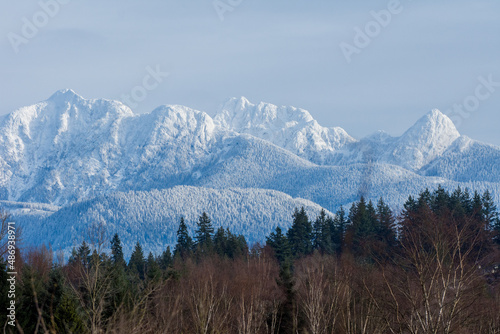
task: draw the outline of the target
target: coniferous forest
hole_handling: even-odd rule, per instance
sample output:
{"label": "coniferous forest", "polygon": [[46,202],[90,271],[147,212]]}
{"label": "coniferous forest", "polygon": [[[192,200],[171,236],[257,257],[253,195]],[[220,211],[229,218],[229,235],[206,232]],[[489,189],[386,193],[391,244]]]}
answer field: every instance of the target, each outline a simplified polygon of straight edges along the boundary
{"label": "coniferous forest", "polygon": [[[92,229],[67,260],[55,250],[46,247],[16,249],[16,327],[5,326],[8,333],[315,333],[500,333],[500,223],[498,211],[489,193],[470,193],[459,188],[451,193],[440,187],[434,191],[425,190],[416,197],[409,197],[400,213],[393,212],[382,198],[376,203],[361,198],[348,209],[340,208],[333,218],[323,212],[317,217],[309,217],[303,207],[289,213],[294,224],[286,231],[277,226],[263,244],[248,245],[244,237],[222,228],[215,229],[209,213],[201,213],[194,233],[190,233],[183,218],[178,223],[177,242],[174,248],[167,247],[162,254],[146,253],[138,242],[129,258],[125,257],[119,234],[110,235],[101,224]],[[9,216],[3,211],[0,274],[0,305],[7,305],[8,291],[5,228]],[[1,307],[2,323],[7,317],[7,308]]]}

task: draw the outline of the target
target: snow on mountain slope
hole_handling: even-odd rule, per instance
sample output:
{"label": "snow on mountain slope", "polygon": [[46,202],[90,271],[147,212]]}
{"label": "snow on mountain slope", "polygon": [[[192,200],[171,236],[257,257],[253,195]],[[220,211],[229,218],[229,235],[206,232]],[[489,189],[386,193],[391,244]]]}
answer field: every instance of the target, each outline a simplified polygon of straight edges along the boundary
{"label": "snow on mountain slope", "polygon": [[[393,137],[383,132],[356,141],[339,128],[322,128],[307,111],[291,107],[279,107],[263,103],[254,105],[243,98],[229,100],[213,119],[205,113],[181,106],[162,106],[147,114],[136,115],[120,102],[105,100],[86,100],[69,89],[56,93],[46,101],[20,109],[0,118],[0,201],[0,205],[12,211],[16,221],[26,224],[30,240],[35,243],[43,242],[67,249],[92,221],[104,222],[110,230],[120,231],[132,246],[136,240],[147,243],[147,250],[157,250],[172,242],[180,215],[187,215],[191,229],[197,217],[204,209],[212,215],[216,224],[226,224],[252,241],[262,241],[274,224],[288,225],[294,207],[304,205],[315,213],[321,206],[333,212],[341,205],[348,206],[362,195],[375,202],[381,195],[394,208],[400,208],[409,195],[415,195],[426,188],[435,189],[439,183],[450,190],[459,186],[482,192],[490,189],[496,202],[500,204],[500,148],[477,142],[460,135],[449,119],[437,110],[429,112],[400,137]],[[48,203],[52,205],[17,203],[11,201]]]}
{"label": "snow on mountain slope", "polygon": [[428,176],[433,176],[437,175],[451,180],[463,182],[473,181],[478,182],[494,182],[498,183],[500,180],[500,148],[495,146],[478,142],[471,139],[463,135],[453,143],[443,154],[432,161],[421,170],[420,174]]}
{"label": "snow on mountain slope", "polygon": [[320,126],[313,118],[308,111],[292,107],[278,106],[262,102],[256,105],[251,103],[245,98],[232,98],[222,105],[214,118],[215,123],[223,128],[240,133],[249,134],[268,141],[314,163],[323,164],[326,156],[349,143],[355,142],[354,138],[350,137],[341,127],[329,128]]}
{"label": "snow on mountain slope", "polygon": [[376,202],[382,196],[394,208],[401,208],[409,195],[416,195],[426,188],[434,189],[441,184],[444,188],[452,190],[458,186],[483,192],[488,189],[494,193],[495,199],[500,204],[500,182],[476,182],[469,180],[462,182],[457,182],[438,176],[423,176],[398,166],[384,163],[356,163],[339,166],[318,166],[301,159],[282,149],[273,149],[273,145],[263,140],[254,137],[247,138],[237,137],[231,146],[232,148],[223,159],[204,168],[197,177],[186,180],[186,184],[221,189],[229,187],[271,189],[288,194],[293,197],[300,197],[316,203],[329,210],[334,212],[342,205],[348,205],[354,201],[358,200],[361,195]]}
{"label": "snow on mountain slope", "polygon": [[381,131],[362,139],[358,142],[347,145],[343,150],[336,152],[328,162],[333,165],[343,165],[355,163],[377,162],[396,165],[415,172],[444,153],[460,135],[451,120],[445,115],[435,108],[420,119],[400,137],[393,137]]}
{"label": "snow on mountain slope", "polygon": [[[329,209],[333,209],[369,189],[376,193],[396,191],[398,175],[404,175],[417,192],[429,185],[455,180],[467,182],[481,181],[500,182],[495,167],[490,167],[490,160],[495,161],[498,148],[478,144],[468,145],[469,149],[459,149],[458,139],[463,140],[449,119],[437,110],[429,112],[400,137],[393,137],[381,132],[356,142],[341,130],[337,139],[334,130],[320,127],[307,111],[291,107],[279,107],[262,103],[255,106],[243,98],[230,100],[213,120],[205,113],[181,106],[162,106],[147,114],[137,115],[121,103],[105,100],[85,100],[69,89],[58,92],[46,101],[20,109],[3,118],[0,125],[0,199],[18,201],[40,202],[63,205],[118,191],[162,189],[178,185],[191,185],[221,188],[239,187],[272,189],[312,200]],[[320,161],[324,167],[318,167],[313,161]]]}
{"label": "snow on mountain slope", "polygon": [[162,106],[148,114],[134,115],[130,109],[119,102],[104,100],[86,100],[69,90],[56,92],[49,100],[17,110],[6,117],[0,127],[0,199],[65,204],[121,189],[129,189],[145,175],[150,181],[162,176],[170,176],[189,171],[192,166],[207,159],[211,146],[216,140],[217,132],[212,120],[207,114],[180,106]]}
{"label": "snow on mountain slope", "polygon": [[67,206],[47,217],[34,221],[24,222],[24,240],[28,243],[38,244],[42,242],[51,244],[54,249],[63,249],[68,253],[73,246],[81,243],[83,237],[94,223],[103,223],[110,238],[115,232],[119,233],[126,255],[130,254],[136,242],[139,241],[145,250],[158,254],[166,249],[167,245],[173,246],[176,241],[176,234],[180,219],[183,215],[192,236],[196,226],[197,219],[204,211],[208,213],[213,222],[215,228],[220,227],[229,228],[232,232],[245,235],[247,242],[253,243],[257,241],[263,242],[265,237],[278,225],[287,228],[291,225],[293,212],[296,207],[304,207],[309,216],[314,219],[320,212],[322,208],[316,204],[299,198],[293,198],[277,191],[258,189],[227,189],[221,190],[184,186],[178,186],[164,190],[154,190],[147,192],[120,192]]}

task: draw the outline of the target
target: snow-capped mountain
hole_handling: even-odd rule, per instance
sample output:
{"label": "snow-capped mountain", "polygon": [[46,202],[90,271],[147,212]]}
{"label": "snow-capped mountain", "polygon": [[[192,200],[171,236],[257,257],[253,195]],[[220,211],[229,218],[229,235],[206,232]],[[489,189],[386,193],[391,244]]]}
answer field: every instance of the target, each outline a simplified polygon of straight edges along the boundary
{"label": "snow-capped mountain", "polygon": [[380,131],[348,146],[342,152],[337,152],[329,162],[332,164],[349,164],[357,162],[375,162],[397,165],[412,171],[417,171],[429,163],[436,158],[442,155],[460,135],[453,123],[449,118],[438,110],[434,109],[421,118],[409,129],[404,134],[399,137],[392,137],[385,133]]}
{"label": "snow-capped mountain", "polygon": [[[195,203],[206,203],[207,197],[214,200],[202,210],[213,211],[217,221],[233,226],[239,222],[245,224],[244,232],[252,241],[257,234],[263,238],[261,221],[286,226],[291,222],[291,212],[286,216],[285,211],[300,204],[308,206],[315,214],[321,207],[333,212],[341,205],[347,206],[362,195],[375,201],[382,196],[395,208],[400,208],[408,196],[440,184],[449,189],[459,186],[473,190],[493,192],[496,202],[500,204],[500,148],[475,141],[459,134],[449,118],[437,110],[427,113],[400,137],[393,137],[381,131],[357,141],[340,128],[321,127],[306,110],[290,107],[279,107],[266,103],[253,104],[244,98],[234,98],[225,103],[213,118],[204,112],[178,105],[162,106],[147,114],[136,115],[122,103],[103,99],[87,100],[70,90],[57,92],[47,100],[15,111],[0,119],[0,195],[1,205],[11,208],[19,219],[31,224],[33,231],[45,229],[52,241],[82,231],[78,225],[97,220],[107,224],[112,232],[130,230],[130,220],[161,233],[156,226],[160,222],[146,215],[142,221],[119,213],[130,207],[144,205],[154,211],[160,207],[171,208],[182,202],[182,214],[189,218],[199,215],[202,208]],[[166,217],[168,221],[160,226],[168,237],[160,243],[172,243],[179,213]],[[143,235],[146,247],[159,247],[159,239],[152,234]],[[266,219],[250,207],[264,208],[271,203],[277,214],[266,213]],[[114,196],[133,199],[133,203],[124,200],[116,207],[108,199]],[[167,191],[158,204],[153,204],[158,191]],[[42,241],[33,234],[33,243]],[[28,201],[34,204],[15,204]]]}
{"label": "snow-capped mountain", "polygon": [[320,125],[313,118],[309,112],[303,109],[287,106],[278,106],[268,103],[251,104],[245,97],[233,98],[222,105],[214,118],[215,123],[221,127],[235,132],[248,134],[268,141],[314,163],[323,164],[332,153],[350,143],[354,143],[355,139],[348,135],[346,131],[339,127],[327,128]]}
{"label": "snow-capped mountain", "polygon": [[56,93],[46,101],[17,110],[7,116],[0,125],[0,199],[65,204],[122,189],[143,185],[162,178],[168,184],[168,178],[190,171],[194,166],[210,158],[210,151],[218,133],[211,118],[207,114],[181,106],[162,106],[148,114],[136,115],[127,107],[119,102],[106,100],[85,100],[69,89]]}

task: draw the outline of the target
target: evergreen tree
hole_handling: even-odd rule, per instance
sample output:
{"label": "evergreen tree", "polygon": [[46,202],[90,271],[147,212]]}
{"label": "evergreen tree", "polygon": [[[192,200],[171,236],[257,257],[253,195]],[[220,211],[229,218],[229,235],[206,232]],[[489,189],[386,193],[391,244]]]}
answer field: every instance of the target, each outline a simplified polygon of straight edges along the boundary
{"label": "evergreen tree", "polygon": [[392,256],[393,252],[397,245],[397,240],[395,230],[395,218],[393,214],[388,205],[385,204],[382,198],[380,198],[377,204],[377,229],[376,233],[379,244],[376,250],[377,254],[374,255],[379,259],[384,259],[388,258]]}
{"label": "evergreen tree", "polygon": [[226,232],[223,227],[219,227],[216,232],[213,238],[214,250],[219,256],[225,256],[227,253],[228,242],[228,238],[226,234]]}
{"label": "evergreen tree", "polygon": [[177,243],[174,250],[174,256],[179,256],[184,259],[186,256],[190,255],[194,247],[193,239],[189,235],[189,233],[183,217],[181,217],[179,227],[177,233]]}
{"label": "evergreen tree", "polygon": [[493,241],[500,245],[500,220],[496,205],[495,205],[492,197],[489,191],[486,191],[482,197],[482,215],[485,222],[485,229],[493,231]]}
{"label": "evergreen tree", "polygon": [[128,267],[131,272],[138,275],[138,277],[142,280],[144,279],[145,271],[145,263],[144,254],[141,246],[139,242],[137,242],[134,250],[129,261]]}
{"label": "evergreen tree", "polygon": [[244,236],[240,235],[236,235],[230,232],[229,229],[224,229],[220,227],[215,234],[213,240],[214,250],[219,256],[223,257],[227,257],[232,259],[238,257],[248,254],[248,247]]}
{"label": "evergreen tree", "polygon": [[84,240],[77,250],[76,253],[74,260],[82,265],[86,268],[88,268],[90,264],[91,260],[91,258],[90,254],[91,254],[90,248],[87,243]]}
{"label": "evergreen tree", "polygon": [[78,303],[69,291],[65,291],[62,296],[59,304],[54,313],[54,320],[56,324],[55,333],[85,333],[85,325],[78,311]]}
{"label": "evergreen tree", "polygon": [[335,251],[332,239],[332,232],[333,222],[330,217],[327,216],[325,211],[322,209],[319,216],[316,219],[313,225],[313,249],[316,249],[325,254],[333,254]]}
{"label": "evergreen tree", "polygon": [[287,237],[283,234],[282,230],[279,226],[265,239],[267,239],[266,243],[273,249],[277,260],[281,265],[285,261],[290,258],[291,252]]}
{"label": "evergreen tree", "polygon": [[312,251],[312,226],[305,211],[304,207],[302,207],[301,210],[295,209],[293,216],[294,219],[291,228],[287,231],[287,236],[293,256],[299,257],[300,256],[310,254]]}
{"label": "evergreen tree", "polygon": [[158,281],[161,277],[161,272],[160,267],[156,259],[152,253],[151,251],[148,255],[148,256],[146,264],[147,272],[147,276],[150,281]]}
{"label": "evergreen tree", "polygon": [[336,254],[340,256],[344,247],[344,239],[348,222],[344,208],[341,206],[337,212],[333,220],[329,220],[330,226],[332,246]]}
{"label": "evergreen tree", "polygon": [[349,215],[349,220],[350,224],[347,232],[349,236],[348,238],[349,248],[353,255],[364,260],[372,260],[373,253],[377,232],[377,226],[378,224],[376,214],[372,202],[366,203],[365,199],[361,197],[360,201],[352,205]]}
{"label": "evergreen tree", "polygon": [[112,257],[111,255],[112,262],[114,265],[118,265],[125,266],[125,263],[123,251],[121,244],[121,241],[117,233],[116,233],[111,241],[111,249]]}
{"label": "evergreen tree", "polygon": [[170,246],[167,246],[167,248],[162,254],[160,260],[160,268],[161,270],[165,270],[171,266],[173,261],[172,252],[171,254]]}
{"label": "evergreen tree", "polygon": [[205,252],[209,252],[212,250],[213,242],[212,237],[214,233],[214,229],[211,221],[205,211],[199,218],[197,225],[197,229],[195,232],[195,239],[197,248],[203,253]]}

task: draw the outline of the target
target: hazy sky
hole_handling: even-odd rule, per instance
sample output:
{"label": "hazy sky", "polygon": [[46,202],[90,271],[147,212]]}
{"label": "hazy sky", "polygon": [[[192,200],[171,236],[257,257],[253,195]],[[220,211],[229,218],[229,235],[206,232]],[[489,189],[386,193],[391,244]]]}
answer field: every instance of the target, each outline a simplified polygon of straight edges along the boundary
{"label": "hazy sky", "polygon": [[[324,126],[340,126],[357,139],[380,129],[398,136],[431,108],[437,108],[448,113],[457,104],[466,104],[461,112],[452,112],[461,132],[472,138],[500,145],[500,2],[496,0],[402,1],[266,0],[105,0],[57,0],[25,1],[0,2],[0,114],[46,99],[58,89],[71,88],[86,98],[103,98],[123,100],[123,94],[135,93],[135,112],[148,112],[162,104],[182,104],[213,114],[219,104],[231,96],[245,96],[252,102],[262,101],[305,108]],[[160,75],[158,84],[148,73],[157,70],[170,73],[168,77]]]}

